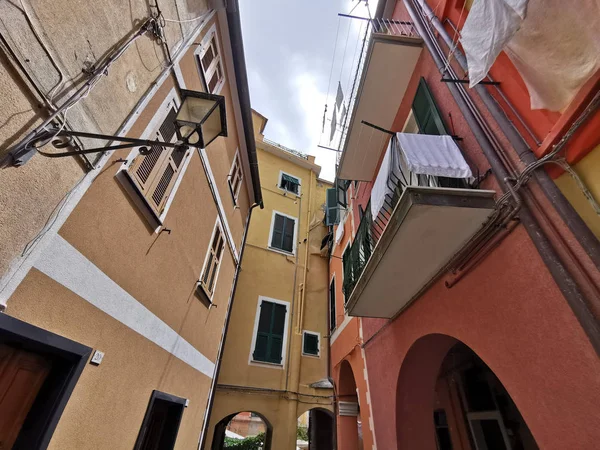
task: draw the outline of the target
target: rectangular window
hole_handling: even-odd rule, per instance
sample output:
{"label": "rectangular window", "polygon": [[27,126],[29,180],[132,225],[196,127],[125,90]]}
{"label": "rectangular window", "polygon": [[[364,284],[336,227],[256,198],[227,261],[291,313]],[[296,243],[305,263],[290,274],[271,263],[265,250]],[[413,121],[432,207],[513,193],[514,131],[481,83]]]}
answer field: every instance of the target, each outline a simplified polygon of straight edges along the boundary
{"label": "rectangular window", "polygon": [[217,94],[219,93],[224,83],[223,63],[220,53],[220,48],[216,32],[216,28],[209,31],[198,48],[195,52],[198,64],[206,89],[208,93]]}
{"label": "rectangular window", "polygon": [[[342,255],[343,272],[344,280],[344,291],[346,288],[346,284],[352,284],[353,272],[352,262],[350,257],[351,245],[348,244],[345,249]],[[344,303],[346,303],[348,299],[350,292],[344,292],[345,296]]]}
{"label": "rectangular window", "polygon": [[202,274],[198,283],[208,297],[209,301],[211,300],[214,293],[217,278],[224,247],[224,242],[223,233],[218,219],[213,232],[210,246],[207,253]]}
{"label": "rectangular window", "polygon": [[281,171],[279,187],[284,190],[291,193],[298,195],[300,194],[300,180],[295,177],[282,172]]}
{"label": "rectangular window", "polygon": [[233,201],[234,205],[237,205],[237,201],[242,183],[243,175],[240,157],[238,151],[235,156],[233,162],[228,178],[228,183],[230,191]]}
{"label": "rectangular window", "polygon": [[270,243],[270,248],[278,249],[290,253],[294,253],[295,249],[294,246],[296,219],[278,213],[274,213],[272,224]]}
{"label": "rectangular window", "polygon": [[320,352],[320,334],[308,331],[303,331],[303,349],[302,351],[304,355],[315,356],[319,356]]}
{"label": "rectangular window", "polygon": [[[149,207],[156,219],[160,219],[178,177],[184,166],[184,160],[190,155],[190,150],[184,150],[176,148],[167,148],[157,143],[148,148],[149,153],[145,155],[139,154],[134,158],[127,172],[130,179]],[[155,132],[151,134],[150,139],[167,142],[175,142],[177,138],[175,131],[174,120],[177,113],[174,104],[169,110],[164,120]]]}
{"label": "rectangular window", "polygon": [[134,449],[139,450],[164,449],[172,449],[174,447],[185,406],[186,400],[182,398],[155,390],[152,394]]}
{"label": "rectangular window", "polygon": [[330,314],[330,330],[332,333],[336,326],[336,314],[335,291],[335,278],[332,278],[329,288],[329,292]]}
{"label": "rectangular window", "polygon": [[258,361],[278,364],[282,363],[284,343],[284,336],[286,327],[287,309],[286,305],[265,300],[261,300],[254,348],[252,356],[253,360]]}

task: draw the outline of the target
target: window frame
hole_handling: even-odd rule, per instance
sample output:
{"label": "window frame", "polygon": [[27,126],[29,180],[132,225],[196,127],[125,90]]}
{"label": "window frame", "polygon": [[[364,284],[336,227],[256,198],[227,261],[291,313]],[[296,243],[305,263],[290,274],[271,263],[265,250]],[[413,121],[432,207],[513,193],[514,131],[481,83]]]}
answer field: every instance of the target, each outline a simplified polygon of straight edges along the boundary
{"label": "window frame", "polygon": [[179,417],[175,418],[171,417],[176,423],[173,439],[173,446],[176,443],[184,412],[187,405],[187,400],[177,396],[156,390],[153,390],[141,425],[134,447],[134,450],[139,450],[143,448],[144,442],[148,433],[152,415],[155,406],[158,401],[166,402],[180,409]]}
{"label": "window frame", "polygon": [[[157,214],[149,204],[144,194],[137,185],[130,171],[133,165],[135,158],[139,156],[139,147],[135,147],[130,151],[125,160],[117,170],[115,176],[119,182],[128,194],[138,209],[157,234],[160,231],[189,164],[192,158],[192,149],[189,149],[183,157],[181,164],[172,187],[168,195],[161,213]],[[142,139],[151,139],[153,134],[156,134],[169,113],[171,108],[179,109],[181,101],[174,86],[167,95],[142,133],[139,138]]]}
{"label": "window frame", "polygon": [[[297,249],[297,244],[298,222],[299,222],[298,218],[281,212],[273,209],[267,246],[269,250],[280,253],[286,255],[290,255],[295,256]],[[275,218],[277,214],[286,218],[294,220],[294,229],[293,242],[292,253],[285,250],[274,247],[271,246],[275,222]]]}
{"label": "window frame", "polygon": [[[234,207],[238,207],[237,203],[243,182],[244,178],[243,169],[239,149],[237,149],[233,159],[232,163],[227,179],[230,193],[232,197]],[[235,170],[237,166],[239,174],[239,184],[236,193],[232,185],[232,181],[236,171]]]}
{"label": "window frame", "polygon": [[[227,245],[226,239],[221,222],[218,217],[217,217],[206,252],[204,261],[200,275],[196,285],[196,290],[200,289],[206,298],[209,307],[213,305],[213,301],[212,300],[216,291],[220,270]],[[202,281],[204,277],[207,266],[212,255],[212,245],[218,231],[220,233],[222,242],[221,256],[217,263],[217,264],[212,293],[209,291]]]}
{"label": "window frame", "polygon": [[[290,302],[259,295],[256,310],[251,344],[249,354],[248,364],[258,366],[279,369],[283,370],[287,352],[287,342],[289,333],[290,319]],[[274,363],[266,361],[255,360],[253,355],[255,348],[261,309],[261,305],[263,301],[284,305],[286,309],[282,346],[281,363]]]}
{"label": "window frame", "polygon": [[351,244],[351,239],[348,239],[348,240],[342,252],[341,251],[342,267],[341,273],[342,275],[342,292],[344,303],[344,310],[346,311],[347,298],[346,297],[343,286],[344,286],[345,270],[343,258],[346,251],[349,251]]}
{"label": "window frame", "polygon": [[[285,193],[287,193],[295,195],[298,197],[302,196],[301,195],[302,183],[302,179],[299,177],[293,174],[280,170],[279,174],[277,187],[282,191]],[[296,193],[292,191],[290,191],[282,187],[281,187],[283,176],[284,174],[290,177],[294,178],[298,180],[298,192]]]}
{"label": "window frame", "polygon": [[331,278],[328,289],[329,289],[328,294],[329,308],[330,320],[328,325],[329,327],[329,334],[332,335],[337,328],[337,307],[336,303],[337,299],[336,292],[336,275],[334,274]]}
{"label": "window frame", "polygon": [[[219,36],[218,36],[216,24],[213,24],[208,30],[202,39],[200,43],[194,52],[197,68],[204,86],[205,91],[208,93],[219,95],[225,83],[225,68]],[[205,70],[202,63],[202,59],[211,47],[211,42],[214,38],[214,47],[216,54],[209,67]],[[222,77],[212,92],[209,88],[209,81],[215,72],[219,61],[221,66]]]}
{"label": "window frame", "polygon": [[[320,358],[321,354],[320,350],[321,342],[321,336],[319,332],[307,330],[303,330],[302,333],[302,356],[310,357],[315,358]],[[304,348],[305,340],[305,335],[308,335],[306,334],[314,335],[312,336],[317,336],[318,343],[317,344],[317,354],[307,353],[305,351],[305,346]]]}

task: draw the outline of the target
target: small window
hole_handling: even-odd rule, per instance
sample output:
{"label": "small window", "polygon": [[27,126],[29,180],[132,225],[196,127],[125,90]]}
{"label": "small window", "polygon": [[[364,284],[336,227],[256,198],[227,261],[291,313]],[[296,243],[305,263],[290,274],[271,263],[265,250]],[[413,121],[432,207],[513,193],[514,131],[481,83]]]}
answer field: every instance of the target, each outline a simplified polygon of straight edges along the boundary
{"label": "small window", "polygon": [[284,190],[291,193],[298,195],[300,194],[300,180],[295,177],[282,172],[281,174],[279,187]]}
{"label": "small window", "polygon": [[320,335],[317,333],[307,331],[303,331],[303,354],[311,356],[319,356],[320,352],[320,346],[319,348],[320,340]]}
{"label": "small window", "polygon": [[278,213],[274,213],[272,224],[270,243],[270,248],[281,250],[288,253],[294,253],[295,249],[294,243],[295,235],[296,219]]}
{"label": "small window", "polygon": [[[146,155],[137,154],[127,171],[130,179],[156,218],[159,219],[165,210],[169,198],[174,188],[177,179],[184,166],[184,160],[189,156],[190,150],[185,150],[178,148],[166,148],[158,142],[149,148],[150,153]],[[160,126],[152,135],[157,141],[176,142],[176,136],[174,122],[176,111],[173,105]]]}
{"label": "small window", "polygon": [[233,162],[228,178],[228,183],[234,206],[237,205],[237,201],[242,183],[243,175],[241,163],[239,154],[239,150],[235,156]]}
{"label": "small window", "polygon": [[331,281],[329,288],[329,292],[330,314],[330,331],[332,332],[336,327],[336,315],[335,292],[335,276]]}
{"label": "small window", "polygon": [[134,449],[139,450],[164,449],[170,449],[174,448],[180,424],[185,406],[186,400],[178,397],[155,390],[152,394]]}
{"label": "small window", "polygon": [[198,283],[208,297],[209,302],[210,301],[214,292],[219,269],[222,258],[224,246],[224,241],[223,234],[218,220],[214,229],[210,246],[207,253],[202,274]]}
{"label": "small window", "polygon": [[346,180],[337,179],[336,184],[337,193],[336,194],[338,204],[342,207],[347,207],[347,190],[349,186],[350,182]]}
{"label": "small window", "polygon": [[255,339],[255,343],[252,358],[256,361],[278,364],[282,364],[282,359],[284,344],[284,334],[286,326],[287,309],[286,305],[265,300],[261,300],[259,308],[258,324]]}
{"label": "small window", "polygon": [[196,52],[197,61],[206,89],[210,93],[215,94],[219,93],[224,83],[224,79],[223,64],[220,53],[220,48],[217,36],[216,29],[209,31]]}
{"label": "small window", "polygon": [[326,207],[325,224],[328,226],[332,226],[340,222],[340,216],[338,203],[337,198],[337,192],[336,188],[328,188],[326,194]]}
{"label": "small window", "polygon": [[343,272],[344,280],[344,296],[345,294],[344,303],[347,303],[350,292],[346,292],[346,286],[350,283],[352,283],[353,274],[353,270],[352,263],[350,255],[351,251],[351,245],[347,245],[342,255]]}

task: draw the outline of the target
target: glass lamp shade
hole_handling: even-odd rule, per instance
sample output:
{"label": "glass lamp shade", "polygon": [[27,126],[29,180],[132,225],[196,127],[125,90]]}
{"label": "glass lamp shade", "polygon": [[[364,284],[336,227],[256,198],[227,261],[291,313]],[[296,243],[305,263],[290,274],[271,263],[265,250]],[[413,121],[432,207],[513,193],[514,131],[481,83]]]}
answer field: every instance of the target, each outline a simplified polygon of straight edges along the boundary
{"label": "glass lamp shade", "polygon": [[227,132],[225,106],[225,98],[221,96],[193,91],[185,90],[181,90],[183,101],[176,117],[176,121],[178,137],[189,145],[200,148],[204,148],[219,136],[227,136]]}

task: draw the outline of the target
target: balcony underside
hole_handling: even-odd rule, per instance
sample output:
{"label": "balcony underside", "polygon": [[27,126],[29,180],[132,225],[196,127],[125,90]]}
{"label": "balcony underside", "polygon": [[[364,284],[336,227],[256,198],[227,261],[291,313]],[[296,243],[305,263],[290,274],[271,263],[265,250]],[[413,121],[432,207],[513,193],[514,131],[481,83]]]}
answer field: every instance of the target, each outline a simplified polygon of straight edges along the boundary
{"label": "balcony underside", "polygon": [[386,147],[382,142],[381,133],[361,123],[363,120],[386,129],[391,128],[422,49],[422,39],[417,36],[399,36],[375,33],[369,44],[366,59],[349,125],[339,169],[338,177],[347,180],[371,181],[374,177],[377,166]]}
{"label": "balcony underside", "polygon": [[403,193],[396,206],[388,224],[364,269],[347,303],[348,314],[352,316],[388,318],[393,318],[415,298],[476,232],[491,214],[494,208],[494,192],[481,190],[415,187],[408,187]]}

